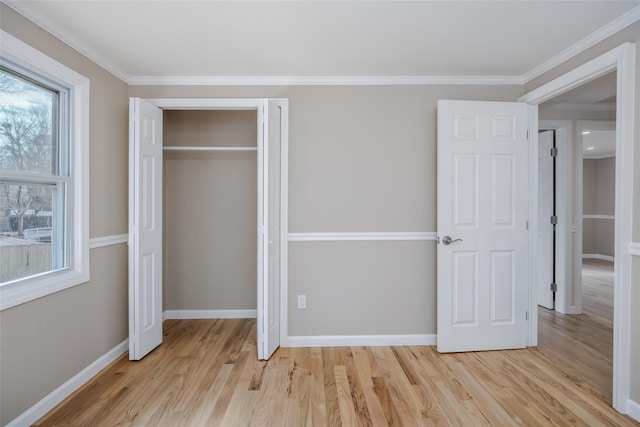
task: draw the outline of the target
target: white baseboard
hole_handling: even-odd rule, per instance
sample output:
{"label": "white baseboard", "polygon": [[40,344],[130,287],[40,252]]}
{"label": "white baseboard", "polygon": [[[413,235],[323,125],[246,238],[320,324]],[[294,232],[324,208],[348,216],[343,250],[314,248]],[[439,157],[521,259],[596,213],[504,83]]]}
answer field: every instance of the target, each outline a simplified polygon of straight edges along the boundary
{"label": "white baseboard", "polygon": [[119,358],[120,356],[128,351],[128,338],[95,361],[76,375],[63,384],[19,416],[7,424],[6,427],[15,427],[30,426],[70,395],[82,386],[110,364]]}
{"label": "white baseboard", "polygon": [[628,399],[627,404],[627,409],[628,415],[632,417],[636,421],[640,422],[640,403],[634,401],[630,399]]}
{"label": "white baseboard", "polygon": [[230,310],[166,310],[163,314],[163,320],[170,319],[223,319],[246,318],[257,318],[257,309],[232,309]]}
{"label": "white baseboard", "polygon": [[595,254],[583,254],[582,257],[584,259],[596,259],[614,262],[614,257],[605,255]]}
{"label": "white baseboard", "polygon": [[290,347],[328,347],[351,346],[385,346],[418,345],[436,345],[436,334],[416,334],[414,335],[350,335],[328,336],[291,336],[287,337],[285,346]]}

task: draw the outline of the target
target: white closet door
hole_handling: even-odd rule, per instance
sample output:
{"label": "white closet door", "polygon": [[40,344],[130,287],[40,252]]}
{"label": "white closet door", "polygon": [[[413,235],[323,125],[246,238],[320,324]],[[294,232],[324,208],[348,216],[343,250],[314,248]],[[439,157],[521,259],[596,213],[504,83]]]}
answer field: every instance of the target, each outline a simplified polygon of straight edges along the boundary
{"label": "white closet door", "polygon": [[262,211],[258,213],[262,219],[259,253],[258,304],[258,358],[262,360],[268,359],[280,345],[280,197],[280,176],[281,114],[280,107],[273,101],[265,100],[260,111],[261,131],[262,138],[259,142],[259,160],[262,171],[259,171],[259,178],[263,178],[259,185],[259,205]]}
{"label": "white closet door", "polygon": [[131,98],[130,103],[129,220],[129,360],[139,360],[162,343],[162,166],[163,162],[162,149],[162,110],[139,98]]}

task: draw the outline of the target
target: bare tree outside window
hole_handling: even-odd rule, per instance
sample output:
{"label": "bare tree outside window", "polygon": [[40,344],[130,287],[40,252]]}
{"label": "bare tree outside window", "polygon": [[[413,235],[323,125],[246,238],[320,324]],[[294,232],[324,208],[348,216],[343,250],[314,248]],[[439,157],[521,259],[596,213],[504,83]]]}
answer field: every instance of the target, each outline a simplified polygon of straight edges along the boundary
{"label": "bare tree outside window", "polygon": [[2,259],[0,278],[1,283],[51,270],[53,265],[52,244],[53,227],[58,220],[55,216],[57,200],[62,188],[55,178],[59,173],[57,124],[58,96],[57,92],[5,69],[0,69],[0,248]]}

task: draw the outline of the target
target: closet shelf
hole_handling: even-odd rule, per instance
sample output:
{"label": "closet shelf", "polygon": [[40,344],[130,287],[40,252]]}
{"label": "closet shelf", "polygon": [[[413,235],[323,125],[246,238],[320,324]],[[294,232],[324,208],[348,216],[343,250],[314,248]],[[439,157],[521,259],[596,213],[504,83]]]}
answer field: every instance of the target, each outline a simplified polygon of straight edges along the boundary
{"label": "closet shelf", "polygon": [[162,150],[169,151],[257,151],[257,147],[236,147],[204,146],[164,146]]}

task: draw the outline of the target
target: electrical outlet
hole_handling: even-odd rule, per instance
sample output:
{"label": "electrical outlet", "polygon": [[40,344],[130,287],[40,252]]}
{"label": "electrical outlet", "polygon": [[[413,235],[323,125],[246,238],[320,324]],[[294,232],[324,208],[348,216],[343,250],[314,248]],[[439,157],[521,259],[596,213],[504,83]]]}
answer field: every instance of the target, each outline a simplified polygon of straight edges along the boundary
{"label": "electrical outlet", "polygon": [[298,295],[298,309],[306,309],[306,295]]}

